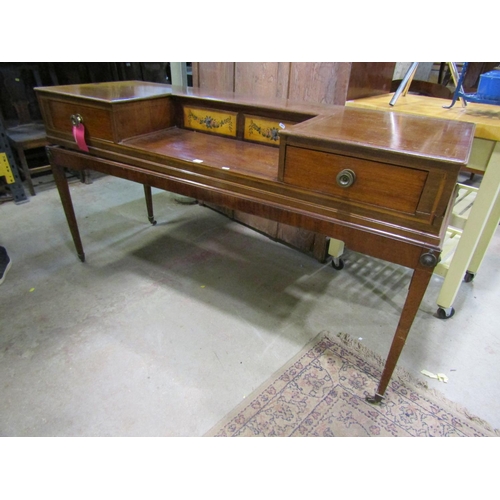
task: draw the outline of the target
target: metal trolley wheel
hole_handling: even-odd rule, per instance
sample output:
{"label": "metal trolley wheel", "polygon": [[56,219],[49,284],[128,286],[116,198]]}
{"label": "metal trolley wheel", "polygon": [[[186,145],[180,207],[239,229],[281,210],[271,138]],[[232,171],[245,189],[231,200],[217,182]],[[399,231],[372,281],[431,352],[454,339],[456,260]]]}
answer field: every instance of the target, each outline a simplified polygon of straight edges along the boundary
{"label": "metal trolley wheel", "polygon": [[343,259],[339,258],[332,258],[332,260],[331,264],[334,269],[338,270],[342,270],[344,267],[344,263]]}
{"label": "metal trolley wheel", "polygon": [[467,271],[465,274],[464,278],[464,282],[469,283],[473,281],[475,276],[475,274],[471,272]]}
{"label": "metal trolley wheel", "polygon": [[448,319],[452,317],[455,313],[455,309],[452,307],[448,309],[443,308],[439,307],[437,311],[437,315],[439,319]]}

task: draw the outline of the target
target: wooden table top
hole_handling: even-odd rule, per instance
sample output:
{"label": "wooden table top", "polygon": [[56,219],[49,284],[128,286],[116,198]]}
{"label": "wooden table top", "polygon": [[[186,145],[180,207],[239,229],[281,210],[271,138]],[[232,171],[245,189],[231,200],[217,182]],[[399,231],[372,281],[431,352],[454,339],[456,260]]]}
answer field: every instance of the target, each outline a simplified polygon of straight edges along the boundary
{"label": "wooden table top", "polygon": [[62,96],[104,103],[109,105],[133,101],[146,100],[168,96],[177,96],[194,99],[208,99],[213,102],[232,103],[236,105],[252,107],[253,106],[300,113],[310,117],[336,109],[339,105],[321,104],[310,102],[294,101],[282,98],[274,98],[245,95],[231,92],[207,91],[193,87],[182,87],[159,83],[139,81],[118,81],[114,82],[107,82],[40,87],[35,88],[38,93],[51,96]]}
{"label": "wooden table top", "polygon": [[389,104],[394,94],[390,93],[371,97],[348,101],[345,106],[383,111],[390,111],[443,119],[453,120],[472,123],[476,124],[475,137],[489,140],[500,141],[500,106],[474,103],[468,103],[466,107],[462,107],[462,103],[458,102],[450,109],[446,109],[442,106],[450,106],[451,100],[408,94],[399,98],[393,107]]}
{"label": "wooden table top", "polygon": [[339,106],[333,111],[295,125],[289,129],[279,132],[283,136],[289,136],[301,139],[311,144],[323,142],[338,145],[348,145],[349,150],[367,150],[401,154],[407,157],[416,157],[436,160],[449,163],[467,164],[475,128],[469,123],[460,123],[441,120],[430,120],[426,117],[383,112]]}

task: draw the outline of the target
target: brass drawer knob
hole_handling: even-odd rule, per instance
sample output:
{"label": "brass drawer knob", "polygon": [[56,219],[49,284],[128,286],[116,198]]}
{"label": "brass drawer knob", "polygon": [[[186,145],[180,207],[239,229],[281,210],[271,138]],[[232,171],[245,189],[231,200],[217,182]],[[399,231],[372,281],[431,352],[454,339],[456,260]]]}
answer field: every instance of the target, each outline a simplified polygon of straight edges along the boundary
{"label": "brass drawer knob", "polygon": [[355,172],[349,169],[345,169],[341,171],[337,175],[336,179],[338,186],[342,187],[343,188],[347,188],[351,186],[355,182],[356,178]]}
{"label": "brass drawer knob", "polygon": [[70,119],[73,126],[77,126],[83,123],[83,119],[81,115],[79,114],[73,114],[75,115],[71,115]]}

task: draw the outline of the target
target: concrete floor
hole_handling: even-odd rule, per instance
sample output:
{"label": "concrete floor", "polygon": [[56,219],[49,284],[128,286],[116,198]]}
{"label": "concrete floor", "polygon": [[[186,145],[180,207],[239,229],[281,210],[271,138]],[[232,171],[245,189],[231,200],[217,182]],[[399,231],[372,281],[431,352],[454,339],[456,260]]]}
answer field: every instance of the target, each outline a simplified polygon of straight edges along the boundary
{"label": "concrete floor", "polygon": [[[153,190],[157,226],[148,224],[141,185],[110,177],[97,177],[91,186],[72,181],[71,189],[87,260],[81,264],[76,255],[56,189],[51,185],[41,188],[29,202],[17,206],[11,202],[0,205],[0,244],[6,246],[14,263],[0,291],[0,436],[201,436],[321,331],[346,332],[382,356],[386,357],[412,271],[347,251],[345,268],[341,272],[246,228],[203,206],[178,204],[171,193]],[[436,319],[436,302],[442,279],[433,277],[398,365],[500,429],[500,385],[497,380],[500,363],[500,339],[498,295],[500,288],[500,236],[498,232],[479,273],[472,283],[463,284],[454,305],[457,311],[453,319]],[[421,369],[444,373],[450,378],[447,384],[420,375]]]}

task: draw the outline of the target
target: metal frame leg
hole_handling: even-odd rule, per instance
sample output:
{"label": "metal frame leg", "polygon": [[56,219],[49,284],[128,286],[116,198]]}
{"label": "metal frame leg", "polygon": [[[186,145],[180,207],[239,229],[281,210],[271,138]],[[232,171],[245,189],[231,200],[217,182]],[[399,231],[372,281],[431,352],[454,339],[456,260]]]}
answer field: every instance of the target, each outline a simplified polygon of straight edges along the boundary
{"label": "metal frame leg", "polygon": [[394,94],[389,104],[392,106],[394,106],[401,95],[406,95],[410,86],[419,64],[418,62],[413,62],[402,81],[398,88]]}
{"label": "metal frame leg", "polygon": [[343,256],[345,246],[343,241],[332,238],[329,241],[328,254],[332,256],[332,268],[339,270],[343,268],[344,264],[341,258],[342,254]]}

